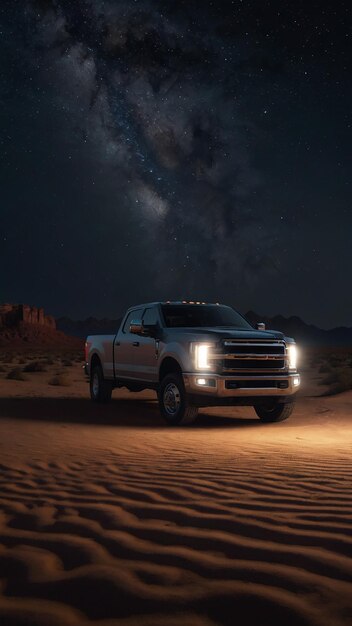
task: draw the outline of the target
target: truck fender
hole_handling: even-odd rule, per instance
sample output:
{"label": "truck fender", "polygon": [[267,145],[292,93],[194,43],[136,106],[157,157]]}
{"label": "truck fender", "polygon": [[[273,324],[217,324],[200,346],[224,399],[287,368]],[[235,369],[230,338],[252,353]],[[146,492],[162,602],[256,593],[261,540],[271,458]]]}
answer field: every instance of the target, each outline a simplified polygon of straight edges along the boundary
{"label": "truck fender", "polygon": [[167,351],[161,353],[159,358],[158,379],[161,380],[168,372],[172,371],[172,362],[175,363],[175,369],[179,369],[182,372],[187,371],[187,364],[189,360],[189,355],[187,351],[183,348],[175,345],[169,345]]}

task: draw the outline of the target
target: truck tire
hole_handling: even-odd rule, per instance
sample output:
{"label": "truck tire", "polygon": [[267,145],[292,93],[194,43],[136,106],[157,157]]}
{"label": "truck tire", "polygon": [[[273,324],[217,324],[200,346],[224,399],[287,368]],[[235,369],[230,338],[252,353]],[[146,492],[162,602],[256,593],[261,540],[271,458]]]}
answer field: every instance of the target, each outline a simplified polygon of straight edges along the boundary
{"label": "truck tire", "polygon": [[292,413],[294,406],[294,402],[290,402],[285,404],[275,402],[272,406],[266,405],[255,405],[254,408],[256,413],[261,420],[266,423],[274,422],[278,422],[286,420]]}
{"label": "truck tire", "polygon": [[90,394],[92,402],[101,403],[108,403],[111,399],[112,391],[112,387],[110,383],[104,379],[103,371],[101,365],[97,363],[92,369],[90,379]]}
{"label": "truck tire", "polygon": [[190,424],[194,422],[198,414],[198,407],[189,405],[187,396],[181,374],[176,373],[172,373],[165,376],[160,385],[158,396],[160,412],[162,416],[168,424],[173,426]]}

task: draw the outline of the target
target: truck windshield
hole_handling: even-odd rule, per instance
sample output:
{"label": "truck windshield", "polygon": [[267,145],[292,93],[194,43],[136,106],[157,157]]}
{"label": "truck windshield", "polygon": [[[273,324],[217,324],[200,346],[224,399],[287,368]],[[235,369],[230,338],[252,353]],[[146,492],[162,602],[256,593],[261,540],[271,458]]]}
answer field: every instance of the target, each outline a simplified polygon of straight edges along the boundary
{"label": "truck windshield", "polygon": [[166,327],[183,327],[187,328],[194,327],[221,327],[243,329],[252,329],[249,323],[238,313],[233,309],[227,306],[212,305],[172,304],[163,304],[161,307]]}

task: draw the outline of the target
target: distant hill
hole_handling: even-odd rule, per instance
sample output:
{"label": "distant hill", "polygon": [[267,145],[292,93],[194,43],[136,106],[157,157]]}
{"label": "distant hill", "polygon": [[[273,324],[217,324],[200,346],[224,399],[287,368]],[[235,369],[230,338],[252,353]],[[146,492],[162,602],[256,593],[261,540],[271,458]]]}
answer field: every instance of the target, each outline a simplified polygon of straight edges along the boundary
{"label": "distant hill", "polygon": [[246,319],[253,325],[258,322],[264,322],[267,329],[277,330],[282,332],[287,336],[294,337],[297,342],[304,345],[340,346],[352,346],[352,327],[339,327],[327,330],[323,330],[313,325],[309,325],[296,316],[286,318],[280,315],[269,317],[259,315],[252,311],[250,311],[245,314]]}
{"label": "distant hill", "polygon": [[[250,311],[245,314],[246,319],[253,325],[257,322],[265,322],[267,329],[278,330],[288,336],[293,337],[300,343],[305,345],[340,346],[352,346],[352,328],[344,327],[340,327],[329,330],[323,330],[313,325],[309,325],[296,316],[286,318],[280,315],[271,317],[262,316],[252,311]],[[75,321],[63,316],[55,321],[58,329],[70,335],[83,338],[90,334],[115,334],[120,325],[122,317],[115,320],[105,319],[98,319],[91,317],[84,320]]]}
{"label": "distant hill", "polygon": [[20,322],[16,325],[9,328],[2,327],[0,330],[0,346],[3,348],[11,348],[25,346],[33,348],[52,348],[59,349],[64,348],[70,350],[83,349],[84,345],[82,338],[68,336],[64,332],[48,327]]}

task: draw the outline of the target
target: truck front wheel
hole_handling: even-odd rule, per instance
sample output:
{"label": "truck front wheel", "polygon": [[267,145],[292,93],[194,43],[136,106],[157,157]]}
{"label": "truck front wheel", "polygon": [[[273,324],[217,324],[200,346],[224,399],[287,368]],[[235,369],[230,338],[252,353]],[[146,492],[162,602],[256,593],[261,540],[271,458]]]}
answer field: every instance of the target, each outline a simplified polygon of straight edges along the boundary
{"label": "truck front wheel", "polygon": [[103,371],[101,365],[97,364],[92,369],[90,379],[90,394],[92,402],[103,403],[108,403],[111,399],[112,391],[112,387],[110,383],[104,379]]}
{"label": "truck front wheel", "polygon": [[160,385],[158,394],[160,413],[169,425],[183,425],[193,423],[198,415],[198,408],[188,404],[188,400],[181,374],[176,373],[172,373],[165,376]]}
{"label": "truck front wheel", "polygon": [[261,420],[266,423],[283,421],[287,419],[291,414],[293,410],[294,406],[294,402],[290,402],[285,404],[275,402],[271,405],[255,405],[254,408],[256,413]]}

